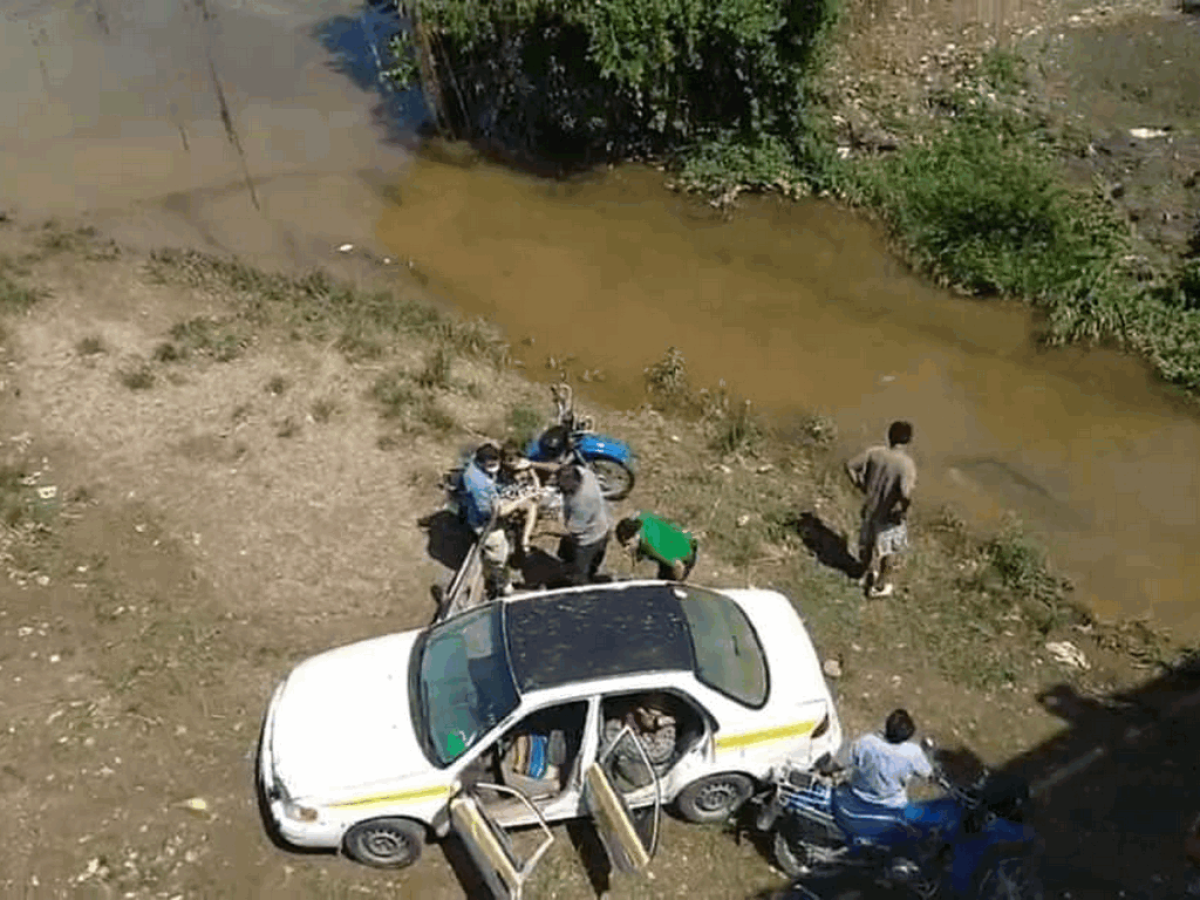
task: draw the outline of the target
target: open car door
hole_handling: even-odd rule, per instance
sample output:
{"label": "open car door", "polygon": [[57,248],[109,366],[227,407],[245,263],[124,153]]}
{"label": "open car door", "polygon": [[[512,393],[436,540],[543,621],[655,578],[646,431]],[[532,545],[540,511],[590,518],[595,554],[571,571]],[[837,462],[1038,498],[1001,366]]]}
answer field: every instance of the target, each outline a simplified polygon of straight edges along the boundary
{"label": "open car door", "polygon": [[[502,785],[480,783],[473,788],[471,793],[462,793],[449,803],[451,823],[496,900],[521,900],[526,883],[537,864],[555,839],[540,811],[521,791]],[[528,806],[537,817],[537,832],[533,837],[531,852],[523,853],[518,851],[511,836],[491,818],[477,795],[482,790],[512,797]],[[523,845],[529,842],[530,836],[527,832],[520,835]]]}
{"label": "open car door", "polygon": [[[661,789],[658,776],[644,749],[629,727],[625,726],[608,746],[604,747],[596,761],[586,769],[584,784],[584,801],[614,869],[624,872],[637,872],[646,869],[657,846],[661,812]],[[632,811],[625,798],[633,795],[639,797],[641,809]],[[652,803],[645,804],[646,794],[652,796]]]}

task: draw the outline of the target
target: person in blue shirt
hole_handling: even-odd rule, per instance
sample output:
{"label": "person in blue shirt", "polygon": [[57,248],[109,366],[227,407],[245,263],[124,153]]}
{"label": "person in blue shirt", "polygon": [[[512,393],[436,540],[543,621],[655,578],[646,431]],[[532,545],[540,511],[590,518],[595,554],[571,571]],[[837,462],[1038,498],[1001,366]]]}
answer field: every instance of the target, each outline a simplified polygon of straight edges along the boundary
{"label": "person in blue shirt", "polygon": [[906,787],[914,777],[929,778],[933,776],[933,766],[921,746],[911,740],[916,730],[911,715],[903,708],[892,711],[887,718],[883,732],[863,735],[850,746],[848,763],[853,767],[847,789],[839,792],[839,809],[866,833],[887,827],[897,820],[919,828],[922,820],[922,806],[909,803]]}
{"label": "person in blue shirt", "polygon": [[467,526],[475,532],[479,541],[486,588],[489,598],[512,593],[508,567],[511,548],[501,520],[519,509],[524,500],[503,500],[497,480],[501,467],[501,453],[496,445],[489,442],[480,446],[463,474],[463,513]]}

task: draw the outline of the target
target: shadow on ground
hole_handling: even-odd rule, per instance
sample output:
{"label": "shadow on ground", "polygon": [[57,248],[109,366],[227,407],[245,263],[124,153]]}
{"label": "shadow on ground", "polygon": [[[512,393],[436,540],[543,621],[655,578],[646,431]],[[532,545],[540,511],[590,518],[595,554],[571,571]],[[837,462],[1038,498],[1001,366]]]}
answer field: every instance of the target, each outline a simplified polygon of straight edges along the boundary
{"label": "shadow on ground", "polygon": [[862,576],[863,568],[859,562],[850,552],[846,538],[830,527],[815,512],[807,511],[800,514],[793,523],[804,544],[822,564],[842,572],[853,579]]}

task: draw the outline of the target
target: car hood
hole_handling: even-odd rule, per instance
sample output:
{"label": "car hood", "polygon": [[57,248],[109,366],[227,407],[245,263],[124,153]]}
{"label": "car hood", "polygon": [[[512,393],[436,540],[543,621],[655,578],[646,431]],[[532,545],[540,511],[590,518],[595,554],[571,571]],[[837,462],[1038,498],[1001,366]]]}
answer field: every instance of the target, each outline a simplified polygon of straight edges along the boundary
{"label": "car hood", "polygon": [[414,730],[409,703],[408,674],[413,647],[421,632],[413,631],[363,641],[320,654],[301,663],[288,676],[277,695],[272,716],[270,751],[275,773],[288,795],[294,799],[334,795],[355,787],[395,781],[433,771]]}

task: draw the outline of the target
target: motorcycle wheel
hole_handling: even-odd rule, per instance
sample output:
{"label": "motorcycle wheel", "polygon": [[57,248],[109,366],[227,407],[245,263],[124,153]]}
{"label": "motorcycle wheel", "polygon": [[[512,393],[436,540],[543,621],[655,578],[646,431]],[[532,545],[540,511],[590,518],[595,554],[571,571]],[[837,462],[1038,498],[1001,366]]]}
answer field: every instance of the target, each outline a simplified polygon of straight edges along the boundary
{"label": "motorcycle wheel", "polygon": [[811,867],[809,863],[810,855],[802,841],[790,839],[782,830],[776,830],[774,834],[773,853],[776,864],[783,873],[790,878],[797,878],[810,873]]}
{"label": "motorcycle wheel", "polygon": [[988,867],[979,882],[979,887],[975,894],[975,900],[1044,900],[1044,890],[1030,860],[1020,857],[1004,857],[996,861]]}
{"label": "motorcycle wheel", "polygon": [[598,457],[589,460],[589,464],[595,473],[601,488],[602,495],[609,500],[622,500],[631,492],[635,482],[635,474],[622,463],[612,459]]}

